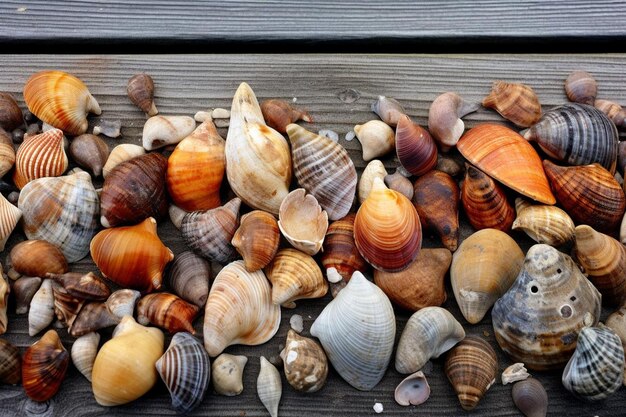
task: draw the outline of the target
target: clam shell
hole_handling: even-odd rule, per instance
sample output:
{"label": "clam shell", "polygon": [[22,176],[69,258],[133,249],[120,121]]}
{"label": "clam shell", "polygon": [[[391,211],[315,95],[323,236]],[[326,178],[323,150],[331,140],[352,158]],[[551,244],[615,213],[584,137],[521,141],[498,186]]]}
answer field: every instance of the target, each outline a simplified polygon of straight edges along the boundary
{"label": "clam shell", "polygon": [[359,272],[355,272],[345,288],[325,307],[313,324],[310,330],[311,334],[319,339],[332,365],[342,378],[355,388],[366,391],[373,389],[383,377],[391,358],[395,335],[395,318],[392,306],[385,294]]}
{"label": "clam shell", "polygon": [[140,299],[137,305],[137,320],[139,324],[145,325],[152,324],[164,329],[171,333],[175,333],[183,331],[195,334],[193,326],[193,321],[197,316],[199,312],[199,307],[193,304],[191,304],[172,294],[163,292],[163,293],[148,294]]}
{"label": "clam shell", "polygon": [[7,241],[22,216],[22,210],[10,203],[5,197],[0,194],[0,251],[4,250]]}
{"label": "clam shell", "polygon": [[9,132],[21,126],[24,122],[23,116],[18,104],[12,95],[8,93],[0,92],[0,128]]}
{"label": "clam shell", "polygon": [[536,379],[531,378],[518,382],[513,385],[512,393],[513,401],[517,408],[527,417],[545,417],[547,413],[548,401],[548,396],[546,391],[542,384]]}
{"label": "clam shell", "polygon": [[8,322],[7,312],[9,295],[11,291],[9,284],[6,279],[1,275],[4,275],[0,273],[0,334],[4,334],[7,330]]}
{"label": "clam shell", "polygon": [[52,286],[53,282],[50,280],[44,280],[41,286],[31,300],[28,318],[29,328],[28,332],[30,336],[34,336],[51,324],[55,316],[54,307],[54,299]]}
{"label": "clam shell", "polygon": [[395,99],[388,97],[382,96],[378,96],[377,100],[372,103],[371,107],[371,111],[377,114],[382,120],[384,122],[393,127],[397,126],[400,117],[406,114],[406,112],[400,103]]}
{"label": "clam shell", "polygon": [[69,354],[62,344],[56,331],[50,329],[43,337],[27,349],[23,356],[22,377],[22,385],[27,396],[34,401],[43,402],[48,400],[56,394],[65,376],[69,362]]}
{"label": "clam shell", "polygon": [[74,365],[87,380],[91,382],[93,365],[97,354],[100,340],[100,333],[91,332],[76,339],[73,344],[71,350],[71,358]]}
{"label": "clam shell", "polygon": [[[4,176],[8,172],[11,170],[15,162],[16,156],[14,147],[12,139],[9,133],[0,128],[0,178]],[[1,107],[2,93],[0,93],[0,121],[1,119],[1,114],[2,110]],[[21,117],[21,111],[20,113],[20,119]]]}
{"label": "clam shell", "polygon": [[38,290],[41,285],[42,280],[38,277],[30,277],[22,276],[13,282],[11,290],[13,292],[16,304],[16,314],[24,314],[28,313],[31,301],[34,295]]}
{"label": "clam shell", "polygon": [[69,330],[69,334],[74,337],[79,337],[92,332],[119,324],[121,319],[110,312],[105,303],[99,302],[89,302],[83,306],[71,325]]}
{"label": "clam shell", "polygon": [[80,299],[102,301],[106,300],[111,294],[111,292],[107,284],[99,277],[92,272],[89,272],[85,274],[76,272],[69,272],[64,274],[46,274],[46,278],[52,279],[64,287],[69,294]]}
{"label": "clam shell", "polygon": [[213,362],[211,372],[213,387],[218,394],[228,396],[232,396],[239,395],[243,390],[243,370],[248,360],[246,356],[236,356],[225,353],[221,353]]}
{"label": "clam shell", "polygon": [[465,130],[465,126],[461,118],[470,113],[474,112],[479,109],[479,104],[467,103],[456,93],[448,92],[440,95],[433,101],[429,109],[428,122],[428,128],[433,138],[437,141],[444,152],[448,152],[450,148],[455,146]]}
{"label": "clam shell", "polygon": [[288,194],[280,205],[278,226],[282,233],[292,246],[310,255],[314,255],[321,249],[328,226],[328,216],[326,211],[323,211],[321,206],[313,195],[306,195],[305,189],[301,188],[293,191]]}
{"label": "clam shell", "polygon": [[152,78],[148,74],[140,73],[130,78],[127,85],[127,94],[130,99],[139,109],[143,111],[149,116],[154,116],[159,113],[154,102],[154,83]]}
{"label": "clam shell", "polygon": [[166,275],[166,281],[169,287],[181,298],[192,303],[201,308],[204,306],[208,297],[209,285],[212,276],[210,263],[204,259],[190,251],[185,251],[175,257]]}
{"label": "clam shell", "polygon": [[402,406],[419,405],[425,402],[430,397],[430,387],[427,382],[425,375],[421,370],[404,379],[396,388],[394,394],[394,398],[397,403]]}
{"label": "clam shell", "polygon": [[520,198],[516,198],[516,205],[517,216],[512,225],[512,230],[522,230],[532,239],[538,243],[542,243],[557,247],[572,241],[574,238],[574,230],[575,226],[572,220],[566,212],[556,206],[536,205],[532,205]]}
{"label": "clam shell", "polygon": [[357,125],[353,128],[357,138],[361,144],[362,148],[362,157],[365,162],[385,155],[393,150],[395,145],[395,137],[393,129],[383,122],[379,120],[371,120],[362,125]]}
{"label": "clam shell", "polygon": [[253,272],[266,267],[276,254],[280,241],[280,232],[278,224],[274,216],[266,212],[259,210],[255,210],[242,216],[240,221],[240,225],[233,236],[231,243],[243,258],[247,270]]}
{"label": "clam shell", "polygon": [[143,147],[133,144],[126,143],[115,146],[110,153],[102,169],[102,174],[105,179],[111,171],[118,165],[121,163],[145,154],[146,152]]}
{"label": "clam shell", "polygon": [[13,180],[16,186],[21,189],[29,182],[35,179],[45,177],[54,177],[62,175],[66,170],[68,166],[68,160],[63,145],[64,136],[62,131],[58,129],[52,129],[43,133],[26,138],[17,150],[15,158],[15,169],[13,173]]}
{"label": "clam shell", "polygon": [[32,276],[45,277],[46,273],[54,273],[61,274],[68,271],[68,262],[59,248],[44,240],[28,240],[19,243],[12,248],[10,252],[11,267],[20,274],[28,276]]}
{"label": "clam shell", "polygon": [[388,175],[386,170],[382,162],[378,160],[373,160],[368,163],[360,177],[358,184],[358,199],[361,204],[366,200],[370,193],[372,188],[373,184],[375,178],[380,178],[382,181]]}
{"label": "clam shell", "polygon": [[19,383],[21,379],[22,361],[20,352],[18,348],[10,342],[0,338],[0,383],[5,384],[15,385]]}
{"label": "clam shell", "polygon": [[257,393],[259,398],[272,417],[278,417],[278,409],[282,393],[282,387],[281,378],[279,373],[275,366],[270,363],[265,357],[261,356],[260,359],[260,371],[257,380]]}
{"label": "clam shell", "polygon": [[90,171],[94,177],[99,177],[102,173],[103,168],[109,156],[109,148],[105,141],[96,135],[88,134],[84,134],[74,138],[71,143],[69,149],[70,157],[80,166]]}
{"label": "clam shell", "polygon": [[[106,301],[107,310],[115,317],[120,320],[126,315],[133,316],[135,305],[141,295],[139,291],[128,289],[121,289],[112,293]],[[178,256],[185,255],[182,254]]]}
{"label": "clam shell", "polygon": [[566,80],[564,85],[566,94],[569,100],[576,103],[580,103],[589,105],[593,105],[596,100],[597,92],[597,83],[591,74],[585,71],[576,70],[570,73]]}
{"label": "clam shell", "polygon": [[402,114],[398,121],[395,136],[395,146],[397,155],[401,165],[409,172],[413,175],[420,176],[432,170],[437,165],[437,148],[435,142],[426,129],[412,122],[408,116]]}
{"label": "clam shell", "polygon": [[335,278],[343,278],[347,282],[355,271],[367,272],[368,264],[362,257],[359,252],[354,240],[354,223],[356,215],[352,212],[345,217],[330,224],[326,233],[323,246],[321,258],[321,262],[327,273],[329,280],[332,279],[333,273]]}
{"label": "clam shell", "polygon": [[538,121],[541,116],[541,106],[538,98],[532,88],[526,85],[517,83],[509,83],[501,81],[494,81],[491,93],[483,100],[482,106],[495,109],[498,113],[518,126],[525,127],[529,127]]}
{"label": "clam shell", "polygon": [[283,134],[287,133],[287,129],[288,125],[294,123],[300,119],[309,123],[313,121],[310,115],[306,112],[293,106],[285,100],[273,99],[269,100],[264,100],[260,105],[261,112],[268,126]]}
{"label": "clam shell", "polygon": [[192,117],[186,116],[168,116],[158,115],[149,118],[144,125],[142,136],[142,146],[148,151],[154,150],[165,146],[177,144],[183,139],[192,133],[196,127],[196,122]]}
{"label": "clam shell", "polygon": [[280,355],[283,362],[285,376],[288,383],[296,390],[302,392],[311,393],[319,391],[325,384],[328,372],[328,362],[323,349],[318,343],[311,339],[297,334],[294,330],[289,329],[285,346]]}

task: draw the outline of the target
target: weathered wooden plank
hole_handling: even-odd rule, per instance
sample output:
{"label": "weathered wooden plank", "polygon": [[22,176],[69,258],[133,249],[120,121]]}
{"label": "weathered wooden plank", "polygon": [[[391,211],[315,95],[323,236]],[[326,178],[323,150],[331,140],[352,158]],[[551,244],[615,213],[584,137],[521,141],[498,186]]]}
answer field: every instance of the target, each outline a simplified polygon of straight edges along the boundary
{"label": "weathered wooden plank", "polygon": [[[108,141],[111,145],[121,142],[139,143],[144,116],[124,95],[127,78],[140,71],[150,72],[157,85],[157,104],[162,114],[190,114],[209,107],[229,107],[232,95],[240,81],[249,81],[260,99],[272,97],[297,98],[297,103],[311,112],[315,119],[310,129],[330,128],[337,131],[360,171],[364,166],[357,141],[347,142],[342,138],[354,125],[375,118],[368,108],[378,93],[398,98],[418,123],[425,124],[429,104],[438,93],[455,90],[469,100],[479,100],[488,93],[492,79],[520,80],[533,86],[546,108],[566,101],[561,84],[570,70],[580,68],[588,70],[599,80],[601,97],[625,102],[626,90],[622,75],[626,55],[517,56],[509,55],[450,56],[276,55],[77,56],[2,56],[3,65],[0,69],[0,91],[12,91],[22,106],[21,87],[30,74],[45,68],[65,69],[81,77],[101,104],[104,118],[120,118],[123,123],[123,139]],[[443,373],[443,359],[438,359],[426,368],[432,390],[431,398],[423,406],[403,408],[393,402],[393,390],[402,377],[391,367],[380,384],[370,392],[355,391],[332,370],[327,385],[318,393],[311,395],[298,394],[284,381],[281,415],[373,415],[372,404],[382,402],[387,415],[427,415],[432,416],[465,415]],[[46,404],[36,404],[25,397],[21,387],[1,387],[0,392],[0,412],[9,415],[175,415],[169,406],[169,394],[161,383],[146,396],[131,404],[108,410],[95,404],[88,382],[72,367],[58,395]],[[227,350],[232,353],[245,354],[250,358],[245,374],[245,390],[241,396],[232,398],[210,395],[193,415],[265,416],[266,412],[256,396],[256,379],[259,369],[258,356],[275,356],[284,342],[292,313],[303,315],[306,336],[313,321],[329,300],[328,296],[323,299],[300,302],[295,310],[284,310],[278,334],[267,344],[255,347],[235,346]],[[621,415],[626,392],[622,390],[602,404],[585,404],[574,399],[560,386],[560,373],[534,373],[544,383],[550,398],[550,415]],[[508,416],[519,415],[510,399],[510,387],[496,383],[473,414]],[[27,318],[10,313],[9,331],[4,337],[24,349],[38,339],[27,335]],[[461,321],[468,333],[480,335],[496,347],[489,315],[480,325],[470,325],[463,319],[448,287],[449,298],[444,305]],[[177,230],[167,221],[159,226],[159,235],[176,254],[186,249]],[[469,128],[485,120],[503,121],[496,113],[485,109],[466,117]],[[339,100],[339,93],[350,88],[360,91],[360,99],[350,104]],[[397,310],[397,339],[409,317],[408,313]],[[88,258],[75,265],[74,270],[85,271],[94,267]],[[532,243],[521,234],[513,234],[525,251]],[[498,349],[501,370],[512,362]],[[436,238],[428,235],[424,246],[441,246]],[[398,165],[392,155],[383,160],[390,169]],[[61,331],[64,344],[69,348],[73,339]],[[462,239],[473,232],[463,221]],[[24,238],[20,233],[15,233],[7,247]],[[201,338],[202,319],[195,324]]]}

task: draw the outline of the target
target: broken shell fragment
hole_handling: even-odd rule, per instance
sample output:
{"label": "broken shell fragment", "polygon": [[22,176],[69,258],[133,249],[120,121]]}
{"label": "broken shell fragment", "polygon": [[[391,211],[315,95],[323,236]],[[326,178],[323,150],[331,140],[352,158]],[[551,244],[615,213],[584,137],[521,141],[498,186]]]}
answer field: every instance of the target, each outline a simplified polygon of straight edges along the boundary
{"label": "broken shell fragment", "polygon": [[501,381],[503,385],[520,381],[524,380],[530,377],[530,375],[525,367],[523,363],[516,363],[511,365],[504,370],[501,376]]}
{"label": "broken shell fragment", "polygon": [[108,137],[113,138],[118,138],[121,134],[121,120],[117,120],[99,119],[94,126],[92,131],[93,135],[97,135],[102,134]]}
{"label": "broken shell fragment", "polygon": [[418,371],[405,378],[396,388],[394,394],[394,398],[397,403],[402,406],[419,405],[425,402],[430,397],[430,387],[423,372],[422,371]]}
{"label": "broken shell fragment", "polygon": [[148,151],[154,150],[165,146],[177,144],[183,139],[192,133],[196,127],[196,122],[192,117],[186,116],[167,116],[157,115],[149,118],[144,125],[142,137],[142,146]]}
{"label": "broken shell fragment", "polygon": [[321,206],[313,195],[306,195],[305,189],[301,188],[289,193],[280,205],[278,225],[284,237],[296,248],[310,255],[314,255],[321,249],[328,226],[328,216],[326,211],[323,211]]}

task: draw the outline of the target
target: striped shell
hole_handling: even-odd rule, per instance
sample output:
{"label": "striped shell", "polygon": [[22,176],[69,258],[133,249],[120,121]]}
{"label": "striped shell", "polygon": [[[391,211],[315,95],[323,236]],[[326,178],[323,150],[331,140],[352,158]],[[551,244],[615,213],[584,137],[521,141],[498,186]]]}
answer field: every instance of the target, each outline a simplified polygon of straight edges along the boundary
{"label": "striped shell", "polygon": [[53,177],[62,175],[68,167],[68,159],[63,146],[63,132],[58,129],[52,129],[43,133],[26,138],[16,152],[15,169],[13,175],[13,180],[16,186],[21,189],[30,181],[38,178],[47,177]]}
{"label": "striped shell", "polygon": [[274,365],[269,362],[264,356],[260,356],[260,371],[257,380],[257,395],[269,413],[271,417],[278,417],[278,409],[282,393],[282,386],[280,374]]}
{"label": "striped shell", "polygon": [[501,81],[496,81],[493,84],[491,93],[484,99],[482,103],[484,107],[493,108],[501,115],[515,124],[522,127],[529,127],[538,121],[541,116],[541,106],[538,98],[532,88],[526,85],[517,83],[508,83]]}
{"label": "striped shell", "polygon": [[21,379],[22,360],[19,348],[18,348],[10,342],[0,338],[0,383],[15,385],[19,383]]}
{"label": "striped shell", "polygon": [[322,250],[321,261],[327,275],[330,279],[332,274],[339,274],[340,277],[347,281],[351,278],[352,274],[356,271],[366,272],[369,266],[360,254],[354,240],[354,229],[355,213],[350,213],[345,217],[330,224],[326,233]]}
{"label": "striped shell", "polygon": [[537,243],[544,243],[556,247],[566,244],[574,239],[574,223],[568,214],[564,211],[556,206],[539,205],[531,205],[520,197],[515,200],[517,216],[512,225],[512,230],[522,230]]}
{"label": "striped shell", "polygon": [[127,94],[130,99],[139,109],[143,111],[149,116],[154,116],[159,113],[154,102],[154,82],[151,76],[145,73],[141,73],[135,75],[128,80],[127,87]]}
{"label": "striped shell", "polygon": [[398,121],[395,136],[395,146],[397,155],[401,165],[409,172],[413,175],[420,176],[432,170],[437,165],[437,150],[436,143],[426,129],[412,122],[410,118],[406,115],[401,115]]}
{"label": "striped shell", "polygon": [[210,281],[212,276],[210,262],[190,251],[186,251],[177,255],[169,268],[166,277],[167,286],[172,289],[174,293],[183,299],[192,303],[201,308],[205,305],[208,296]]}
{"label": "striped shell", "polygon": [[626,127],[626,111],[623,107],[618,104],[611,101],[599,99],[595,101],[594,106],[599,110],[606,114],[609,118],[618,128],[622,128]]}
{"label": "striped shell", "polygon": [[137,305],[137,323],[144,325],[153,324],[168,331],[170,333],[175,333],[183,331],[195,334],[193,323],[199,312],[199,307],[193,304],[191,304],[172,294],[163,292],[146,295],[140,299]]}
{"label": "striped shell", "polygon": [[274,257],[278,249],[280,241],[280,232],[277,221],[274,216],[266,212],[259,210],[255,210],[242,216],[240,221],[240,225],[233,236],[231,243],[243,258],[247,270],[253,272],[266,267]]}
{"label": "striped shell", "polygon": [[[16,158],[14,146],[11,138],[10,134],[6,132],[0,128],[0,178],[10,171],[14,164]],[[0,92],[0,101],[3,94]],[[20,120],[21,118],[21,111],[20,113]]]}
{"label": "striped shell", "polygon": [[62,344],[56,331],[50,329],[43,337],[27,349],[23,356],[22,377],[22,383],[26,395],[34,401],[43,402],[48,400],[56,394],[62,382],[65,377],[69,362],[70,355]]}
{"label": "striped shell", "polygon": [[461,190],[461,200],[469,221],[472,226],[477,230],[492,228],[500,230],[505,232],[509,230],[515,218],[515,211],[507,199],[504,189],[488,176],[478,169],[468,164]]}
{"label": "striped shell", "polygon": [[566,94],[569,100],[576,103],[580,103],[589,105],[593,105],[596,100],[597,92],[597,83],[591,74],[585,71],[576,70],[572,72],[567,78],[564,85]]}
{"label": "striped shell", "polygon": [[11,291],[11,288],[5,277],[0,274],[0,334],[4,334],[6,332],[8,324],[7,310],[8,308],[9,295]]}
{"label": "striped shell", "polygon": [[102,169],[102,174],[105,179],[114,168],[121,163],[131,159],[145,154],[146,152],[144,148],[138,145],[127,143],[118,145],[112,149]]}
{"label": "striped shell", "polygon": [[9,202],[4,196],[0,194],[0,251],[4,250],[7,241],[23,214],[20,209]]}

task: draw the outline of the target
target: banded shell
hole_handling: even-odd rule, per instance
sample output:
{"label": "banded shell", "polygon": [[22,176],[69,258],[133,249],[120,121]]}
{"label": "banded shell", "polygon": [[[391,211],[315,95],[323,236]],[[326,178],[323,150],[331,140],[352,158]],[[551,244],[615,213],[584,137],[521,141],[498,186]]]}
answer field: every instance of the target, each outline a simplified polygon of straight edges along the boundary
{"label": "banded shell", "polygon": [[354,229],[355,213],[350,213],[345,217],[330,224],[326,233],[323,246],[321,258],[321,262],[326,272],[328,279],[337,281],[341,279],[348,281],[355,271],[365,272],[368,268],[368,264],[362,257],[359,252],[354,240]]}
{"label": "banded shell", "polygon": [[15,312],[19,315],[28,313],[31,301],[34,295],[38,290],[41,285],[42,280],[38,277],[30,277],[22,276],[12,283],[11,290],[13,292],[16,306]]}
{"label": "banded shell", "polygon": [[193,326],[193,321],[197,316],[199,312],[199,307],[193,304],[191,304],[172,294],[163,292],[159,293],[149,294],[141,298],[137,305],[137,323],[144,325],[153,324],[168,331],[170,333],[175,333],[183,331],[195,334]]}
{"label": "banded shell", "polygon": [[149,118],[144,125],[142,135],[142,145],[148,152],[165,146],[177,144],[183,139],[192,133],[196,127],[196,122],[192,117],[186,116],[168,116],[158,115]]}
{"label": "banded shell", "polygon": [[248,360],[246,356],[238,356],[222,353],[213,362],[211,372],[213,387],[218,394],[228,396],[232,396],[239,395],[243,390],[243,370]]}
{"label": "banded shell", "polygon": [[380,117],[382,121],[393,127],[397,125],[398,121],[406,112],[402,106],[397,100],[390,97],[386,97],[381,95],[372,103],[371,107],[371,111],[375,113]]}
{"label": "banded shell", "polygon": [[378,160],[373,160],[368,163],[360,177],[358,184],[358,195],[359,203],[363,203],[369,195],[371,191],[373,184],[375,178],[380,178],[382,181],[388,175],[386,170],[382,162]]}
{"label": "banded shell", "polygon": [[536,205],[531,205],[526,201],[518,197],[515,202],[516,206],[517,216],[512,225],[512,230],[522,230],[532,239],[538,243],[544,243],[556,247],[566,244],[574,239],[574,230],[575,226],[572,220],[566,212],[556,206]]}
{"label": "banded shell", "polygon": [[105,179],[111,171],[118,165],[121,163],[145,154],[146,152],[143,147],[133,144],[126,143],[115,146],[111,151],[102,169],[102,174]]}
{"label": "banded shell", "polygon": [[[9,133],[0,128],[0,178],[2,177],[11,170],[15,162],[16,156],[14,147],[12,139]],[[0,105],[1,107],[2,94],[0,92]],[[1,114],[2,110],[0,106],[0,118],[2,117]],[[21,111],[20,113],[20,119],[21,117]]]}
{"label": "banded shell", "polygon": [[91,382],[93,365],[98,351],[98,347],[100,340],[100,333],[91,332],[76,339],[72,345],[71,352],[72,363],[87,380]]}
{"label": "banded shell", "polygon": [[606,114],[613,123],[618,127],[626,127],[626,110],[622,108],[619,104],[606,100],[595,100],[594,106],[599,110]]}
{"label": "banded shell", "polygon": [[58,129],[52,129],[43,133],[26,138],[17,150],[15,158],[15,169],[13,173],[13,182],[20,190],[29,182],[35,179],[45,177],[54,177],[62,175],[66,170],[68,166],[68,159],[63,146],[63,132]]}
{"label": "banded shell", "polygon": [[4,196],[0,194],[0,251],[4,250],[7,241],[22,216],[22,210],[10,203]]}
{"label": "banded shell", "polygon": [[92,272],[85,273],[73,272],[69,272],[64,274],[46,274],[46,278],[50,278],[62,286],[71,296],[86,300],[91,300],[104,301],[112,294],[107,284],[99,277]]}
{"label": "banded shell", "polygon": [[69,330],[69,334],[74,337],[79,337],[92,332],[119,324],[121,319],[110,312],[105,303],[99,302],[89,302],[84,305],[74,320]]}
{"label": "banded shell", "polygon": [[152,77],[145,73],[141,73],[130,78],[127,84],[127,94],[131,101],[141,110],[149,116],[154,116],[159,113],[154,102],[154,83]]}
{"label": "banded shell", "polygon": [[22,377],[22,385],[27,396],[34,401],[43,402],[48,400],[56,394],[65,376],[69,362],[69,354],[62,344],[56,331],[50,329],[44,336],[27,349],[23,356]]}
{"label": "banded shell", "polygon": [[[106,301],[106,307],[110,314],[120,320],[126,315],[133,316],[136,302],[141,296],[139,291],[128,289],[121,289],[112,293]],[[184,255],[182,254],[178,256]]]}
{"label": "banded shell", "polygon": [[0,128],[9,132],[21,126],[24,122],[22,111],[20,109],[18,104],[12,95],[8,93],[0,92]]}
{"label": "banded shell", "polygon": [[109,156],[109,148],[105,141],[96,135],[88,134],[83,134],[73,139],[70,145],[69,150],[70,155],[75,162],[80,166],[90,171],[94,177],[98,177],[102,174],[102,170]]}
{"label": "banded shell", "polygon": [[569,100],[576,103],[580,103],[590,105],[594,105],[597,94],[597,83],[591,74],[585,71],[576,70],[570,73],[566,80],[564,85],[566,94]]}
{"label": "banded shell", "polygon": [[396,388],[394,394],[394,398],[397,403],[402,406],[419,405],[425,402],[430,397],[430,387],[427,382],[425,375],[421,370],[404,379]]}
{"label": "banded shell", "polygon": [[518,126],[525,127],[529,127],[538,121],[541,116],[541,106],[538,98],[532,88],[526,85],[518,83],[509,83],[501,81],[496,81],[493,84],[491,93],[483,100],[482,106],[495,109],[498,113]]}
{"label": "banded shell", "polygon": [[288,332],[285,347],[280,353],[283,363],[285,376],[289,384],[296,390],[302,392],[311,393],[319,391],[325,384],[328,373],[328,362],[323,349],[318,343],[311,339],[300,335],[291,328]]}
{"label": "banded shell", "polygon": [[285,100],[273,99],[265,100],[260,104],[261,111],[267,125],[281,133],[285,134],[288,130],[288,125],[292,124],[299,120],[302,120],[309,123],[313,121],[310,115],[306,112],[293,106]]}
{"label": "banded shell", "polygon": [[68,271],[68,262],[59,248],[44,240],[27,240],[17,244],[10,250],[10,261],[13,270],[22,275],[29,276],[45,277],[47,273],[54,273],[61,274]]}
{"label": "banded shell", "polygon": [[402,115],[398,121],[395,136],[395,146],[397,155],[401,165],[409,172],[413,175],[420,176],[432,170],[437,165],[437,148],[435,142],[430,135],[427,130],[412,122],[408,116]]}
{"label": "banded shell", "polygon": [[321,249],[328,226],[328,215],[322,208],[313,195],[306,195],[305,189],[301,188],[289,193],[282,202],[280,208],[278,225],[283,235],[292,246],[310,255],[314,255]]}
{"label": "banded shell", "polygon": [[513,401],[517,408],[527,417],[545,417],[547,413],[548,401],[548,396],[546,391],[542,384],[535,378],[530,378],[518,382],[513,385],[512,392]]}
{"label": "banded shell", "polygon": [[54,307],[54,299],[52,286],[53,282],[50,280],[44,280],[42,284],[31,300],[28,318],[29,336],[34,336],[51,324],[55,316]]}
{"label": "banded shell", "polygon": [[257,380],[257,393],[259,398],[272,417],[278,417],[278,409],[282,393],[282,387],[281,378],[279,373],[275,366],[270,363],[265,357],[261,356],[260,359],[260,371]]}
{"label": "banded shell", "polygon": [[355,272],[346,286],[323,310],[310,328],[311,335],[319,339],[332,365],[342,378],[355,388],[366,391],[373,389],[383,377],[391,358],[395,335],[395,318],[392,306],[385,294],[359,272]]}
{"label": "banded shell", "polygon": [[19,383],[21,379],[21,375],[22,363],[20,351],[17,347],[8,341],[0,338],[0,383],[5,384],[15,385]]}
{"label": "banded shell", "polygon": [[357,125],[353,128],[357,138],[361,144],[362,148],[362,157],[365,162],[385,155],[393,150],[395,145],[395,138],[394,131],[385,123],[379,120],[372,120],[361,125]]}
{"label": "banded shell", "polygon": [[190,251],[186,251],[176,255],[166,275],[166,280],[168,287],[172,289],[176,295],[189,302],[201,308],[204,306],[208,297],[209,285],[212,276],[210,263],[203,258]]}
{"label": "banded shell", "polygon": [[231,243],[243,258],[247,270],[253,272],[266,267],[274,257],[278,249],[280,241],[280,232],[277,221],[274,216],[266,212],[259,210],[255,210],[242,216],[239,227],[233,236]]}
{"label": "banded shell", "polygon": [[450,148],[455,146],[465,130],[465,126],[461,118],[468,114],[477,111],[480,105],[465,102],[457,93],[448,92],[440,95],[433,101],[429,109],[428,122],[428,128],[433,138],[437,141],[444,152],[448,152]]}

